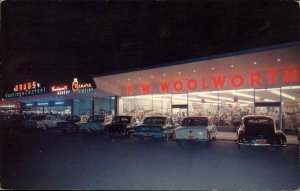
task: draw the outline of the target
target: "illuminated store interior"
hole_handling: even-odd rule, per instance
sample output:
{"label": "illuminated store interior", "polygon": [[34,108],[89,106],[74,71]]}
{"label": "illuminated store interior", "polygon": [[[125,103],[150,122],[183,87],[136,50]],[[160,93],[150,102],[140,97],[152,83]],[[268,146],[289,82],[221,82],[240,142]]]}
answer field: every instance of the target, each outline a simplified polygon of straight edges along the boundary
{"label": "illuminated store interior", "polygon": [[[251,114],[272,116],[279,124],[279,118],[280,108],[285,117],[282,122],[282,128],[296,128],[297,124],[300,124],[299,118],[300,110],[300,102],[296,100],[296,96],[299,96],[300,90],[300,86],[285,86],[281,88],[259,89],[250,89],[230,90],[218,91],[196,92],[181,94],[156,94],[148,95],[128,96],[120,97],[119,104],[119,113],[125,115],[133,115],[138,116],[141,118],[151,115],[164,115],[171,116],[174,120],[179,122],[181,118],[185,116],[202,115],[213,117],[215,125],[222,126],[234,126],[239,124],[241,117]],[[280,102],[282,102],[282,107],[280,107]]]}
{"label": "illuminated store interior", "polygon": [[167,64],[156,67],[140,69],[94,77],[94,81],[98,89],[112,95],[118,96],[118,107],[117,112],[121,115],[134,115],[140,118],[151,115],[168,115],[178,122],[185,116],[200,115],[204,115],[212,117],[216,125],[221,126],[238,126],[242,116],[250,114],[272,116],[276,121],[279,128],[294,129],[300,126],[300,54],[299,43],[294,43],[277,46],[269,47],[202,58]]}

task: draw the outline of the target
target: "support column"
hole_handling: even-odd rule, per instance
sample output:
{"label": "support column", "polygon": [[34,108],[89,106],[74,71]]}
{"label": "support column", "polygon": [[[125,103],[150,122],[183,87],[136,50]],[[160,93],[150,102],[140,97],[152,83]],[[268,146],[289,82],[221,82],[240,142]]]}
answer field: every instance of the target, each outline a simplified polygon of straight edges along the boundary
{"label": "support column", "polygon": [[278,118],[279,116],[279,126],[281,131],[282,129],[282,89],[280,86],[280,103],[279,114]]}

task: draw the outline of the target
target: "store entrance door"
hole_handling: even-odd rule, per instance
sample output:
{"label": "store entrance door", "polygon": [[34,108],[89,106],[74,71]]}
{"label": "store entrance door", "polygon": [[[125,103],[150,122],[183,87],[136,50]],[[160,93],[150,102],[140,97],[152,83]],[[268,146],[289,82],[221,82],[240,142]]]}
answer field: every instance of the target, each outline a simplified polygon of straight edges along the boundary
{"label": "store entrance door", "polygon": [[[280,109],[280,102],[256,102],[255,105],[255,114],[258,115],[270,116],[271,117],[275,120],[277,128],[277,129],[281,129],[283,127],[281,126],[280,125],[280,119],[282,115],[281,116]],[[282,124],[284,125],[284,121]]]}
{"label": "store entrance door", "polygon": [[184,117],[188,116],[188,105],[186,104],[179,104],[175,105],[172,105],[172,117],[174,121],[174,122],[179,124]]}

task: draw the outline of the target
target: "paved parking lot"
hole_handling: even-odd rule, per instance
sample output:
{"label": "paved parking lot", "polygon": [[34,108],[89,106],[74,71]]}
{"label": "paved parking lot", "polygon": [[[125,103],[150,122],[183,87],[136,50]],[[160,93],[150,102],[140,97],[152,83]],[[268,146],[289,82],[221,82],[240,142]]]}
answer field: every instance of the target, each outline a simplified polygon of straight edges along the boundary
{"label": "paved parking lot", "polygon": [[1,187],[5,189],[140,189],[156,190],[160,189],[175,190],[209,190],[213,189],[222,190],[240,189],[263,190],[269,189],[274,190],[294,190],[300,187],[300,169],[298,165],[299,150],[298,145],[289,145],[280,155],[271,148],[246,148],[239,151],[233,141],[216,140],[210,148],[204,144],[179,147],[174,142],[155,142],[150,140],[142,142],[125,139],[112,141],[101,135],[92,135],[72,134],[64,135],[59,131],[53,130],[45,131],[25,132],[17,130],[1,131]]}

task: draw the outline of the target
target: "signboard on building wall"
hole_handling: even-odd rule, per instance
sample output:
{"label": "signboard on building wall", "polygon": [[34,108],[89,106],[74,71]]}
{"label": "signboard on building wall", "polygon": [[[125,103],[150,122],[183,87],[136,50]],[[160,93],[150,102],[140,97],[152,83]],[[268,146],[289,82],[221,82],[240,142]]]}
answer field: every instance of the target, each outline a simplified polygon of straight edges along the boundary
{"label": "signboard on building wall", "polygon": [[5,93],[5,98],[7,98],[20,97],[33,95],[46,93],[46,88],[39,83],[35,81],[30,82],[22,83],[21,83],[14,86],[13,91],[14,92]]}
{"label": "signboard on building wall", "polygon": [[83,83],[79,82],[78,78],[74,78],[72,84],[72,91],[76,93],[90,93],[94,92],[94,89],[91,83]]}
{"label": "signboard on building wall", "polygon": [[185,77],[178,77],[178,79],[171,78],[163,81],[157,82],[145,82],[141,84],[130,84],[126,86],[121,87],[121,94],[125,96],[140,95],[152,94],[171,93],[184,93],[188,92],[209,91],[213,91],[229,89],[259,88],[264,88],[280,86],[285,85],[300,85],[300,69],[298,65],[294,67],[285,68],[280,70],[271,68],[267,70],[261,71],[260,70],[243,72],[235,71],[228,75],[220,74],[201,76],[195,78]]}
{"label": "signboard on building wall", "polygon": [[70,92],[70,91],[67,85],[63,85],[59,86],[57,84],[56,86],[52,86],[51,88],[51,92],[57,93],[57,95],[62,95],[69,94]]}

